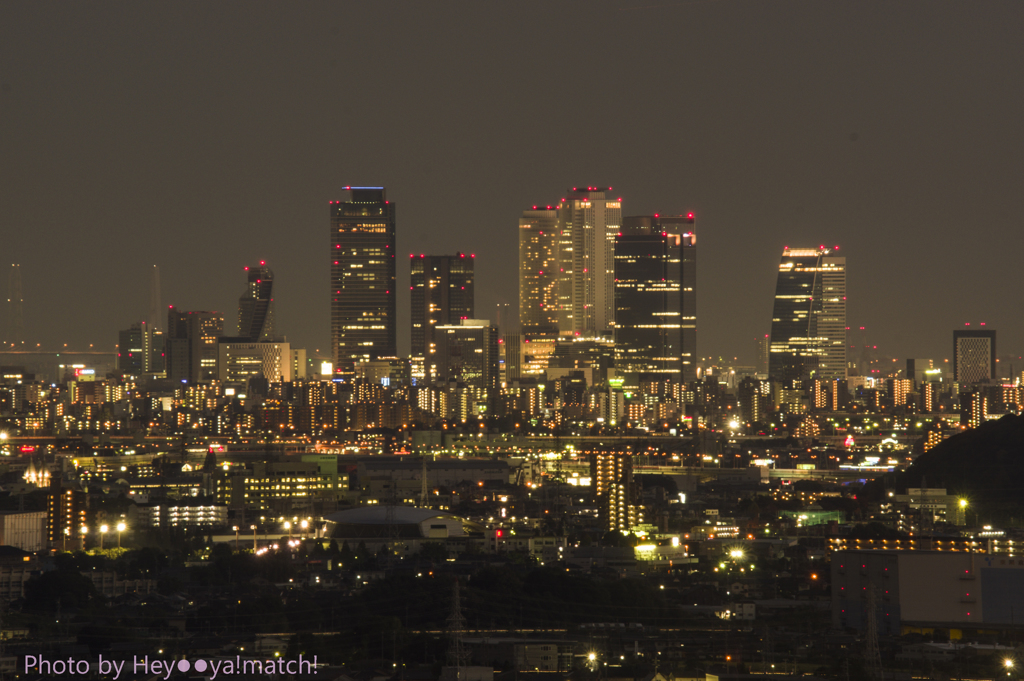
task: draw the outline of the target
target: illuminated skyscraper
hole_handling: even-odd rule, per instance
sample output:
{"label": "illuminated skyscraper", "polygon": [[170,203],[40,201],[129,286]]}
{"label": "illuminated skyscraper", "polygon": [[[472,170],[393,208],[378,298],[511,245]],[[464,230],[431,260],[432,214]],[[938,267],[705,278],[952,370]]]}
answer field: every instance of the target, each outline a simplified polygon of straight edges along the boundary
{"label": "illuminated skyscraper", "polygon": [[435,331],[438,325],[458,325],[461,320],[474,317],[474,269],[475,255],[458,254],[451,256],[421,256],[410,255],[411,284],[411,355],[415,358],[424,358],[424,378],[431,378],[437,374],[436,362],[437,346]]}
{"label": "illuminated skyscraper", "polygon": [[621,223],[621,201],[605,197],[610,188],[573,188],[557,206],[535,207],[525,212],[520,220],[520,322],[524,334],[553,334],[577,336],[591,336],[611,333],[615,321],[613,248]]}
{"label": "illuminated skyscraper", "polygon": [[331,227],[330,231],[331,265],[331,338],[335,374],[354,378],[356,362],[396,356],[395,223],[395,204],[387,201],[383,187],[346,188],[344,200],[330,202]]}
{"label": "illuminated skyscraper", "polygon": [[769,378],[786,383],[807,378],[846,379],[846,259],[833,254],[839,248],[791,249],[787,247],[782,255],[776,289],[769,353]]}
{"label": "illuminated skyscraper", "polygon": [[558,211],[550,206],[544,207],[534,206],[534,210],[525,211],[519,222],[519,278],[520,326],[524,334],[556,335],[558,331],[558,285],[560,268],[558,258]]}
{"label": "illuminated skyscraper", "polygon": [[614,242],[621,225],[621,200],[605,198],[610,188],[587,187],[573,189],[559,205],[559,281],[558,294],[560,335],[597,335],[611,333],[615,322],[614,277]]}
{"label": "illuminated skyscraper", "polygon": [[239,298],[238,337],[254,341],[265,341],[272,340],[274,335],[273,273],[262,260],[257,267],[246,267],[247,277],[247,285],[245,293]]}
{"label": "illuminated skyscraper", "polygon": [[615,329],[616,369],[626,377],[626,386],[637,387],[639,374],[654,374],[685,384],[696,380],[696,238],[693,229],[694,217],[691,213],[684,216],[641,216],[624,218],[621,230],[614,242]]}

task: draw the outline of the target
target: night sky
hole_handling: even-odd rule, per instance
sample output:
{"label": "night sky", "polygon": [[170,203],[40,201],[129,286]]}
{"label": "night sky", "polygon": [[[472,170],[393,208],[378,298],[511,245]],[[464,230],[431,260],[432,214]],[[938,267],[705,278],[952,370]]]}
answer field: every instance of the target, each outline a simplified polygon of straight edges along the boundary
{"label": "night sky", "polygon": [[755,339],[769,331],[776,270],[783,246],[839,245],[848,262],[848,321],[890,357],[950,358],[953,329],[982,322],[998,331],[999,356],[1024,354],[1020,259],[1024,243],[1024,2],[763,2],[638,0],[631,2],[157,2],[135,3],[3,2],[0,14],[0,290],[6,293],[9,263],[22,264],[26,337],[32,345],[114,348],[119,330],[148,316],[150,267],[162,268],[163,307],[222,310],[232,334],[246,267],[264,258],[276,273],[277,328],[297,347],[327,352],[329,328],[328,205],[345,185],[384,185],[398,209],[399,349],[408,353],[408,253],[476,253],[478,317],[493,318],[496,302],[516,303],[517,221],[524,207],[557,202],[572,185],[611,185],[626,215],[695,211],[699,246],[698,353],[754,362]]}

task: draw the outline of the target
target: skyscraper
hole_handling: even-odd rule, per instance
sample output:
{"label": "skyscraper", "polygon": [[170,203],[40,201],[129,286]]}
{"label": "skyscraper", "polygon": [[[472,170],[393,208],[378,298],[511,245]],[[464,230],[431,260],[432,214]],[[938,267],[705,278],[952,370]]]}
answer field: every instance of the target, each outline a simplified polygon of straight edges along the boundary
{"label": "skyscraper", "polygon": [[970,385],[996,378],[996,334],[995,330],[966,329],[953,331],[954,347],[954,380],[961,385]]}
{"label": "skyscraper", "polygon": [[520,327],[524,334],[556,335],[558,331],[558,304],[559,261],[558,242],[559,238],[558,211],[550,206],[544,207],[533,206],[533,210],[525,210],[519,222],[519,279]]}
{"label": "skyscraper", "polygon": [[357,361],[396,356],[395,223],[395,204],[386,200],[384,187],[346,187],[344,200],[330,202],[331,294],[331,339],[335,374],[354,378]]}
{"label": "skyscraper", "polygon": [[461,253],[451,256],[410,255],[411,282],[411,355],[415,358],[424,358],[424,377],[428,379],[436,375],[436,357],[437,349],[435,331],[438,325],[458,325],[460,320],[474,317],[474,256]]}
{"label": "skyscraper", "polygon": [[696,380],[696,238],[693,228],[695,216],[691,213],[684,216],[637,216],[624,218],[614,245],[615,324],[616,368],[625,375],[627,386],[638,386],[640,374],[653,374],[684,384]]}
{"label": "skyscraper", "polygon": [[586,187],[573,189],[559,205],[559,239],[558,243],[559,277],[558,297],[559,311],[559,334],[564,335],[597,335],[611,333],[615,322],[614,281],[614,264],[613,257],[614,241],[621,225],[621,201],[605,197],[611,188]]}
{"label": "skyscraper", "polygon": [[822,246],[816,249],[784,249],[780,264],[774,305],[769,353],[769,378],[786,383],[811,377],[826,379],[846,379],[846,258],[833,255],[839,248],[829,249]]}
{"label": "skyscraper", "polygon": [[247,277],[247,286],[245,292],[239,299],[238,322],[238,337],[254,341],[265,341],[272,340],[274,336],[273,273],[263,260],[258,266],[246,267]]}
{"label": "skyscraper", "polygon": [[524,212],[519,224],[520,322],[524,334],[587,336],[611,333],[615,320],[613,247],[621,222],[621,201],[605,196],[611,188],[572,188],[557,206],[536,206]]}
{"label": "skyscraper", "polygon": [[171,305],[168,311],[168,321],[166,335],[166,378],[176,381],[187,381],[192,383],[213,381],[217,379],[218,340],[223,334],[223,317],[219,312],[205,311],[179,311]]}
{"label": "skyscraper", "polygon": [[162,333],[154,328],[147,322],[133,323],[130,328],[119,332],[118,339],[118,348],[116,360],[116,368],[122,374],[134,376],[164,372],[164,360],[165,346]]}

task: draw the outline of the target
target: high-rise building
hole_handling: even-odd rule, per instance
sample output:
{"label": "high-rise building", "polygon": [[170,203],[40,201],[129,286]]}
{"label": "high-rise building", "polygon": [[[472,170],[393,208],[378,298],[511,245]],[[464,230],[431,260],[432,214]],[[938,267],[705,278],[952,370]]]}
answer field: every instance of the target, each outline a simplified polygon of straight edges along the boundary
{"label": "high-rise building", "polygon": [[639,504],[639,491],[634,483],[631,454],[625,452],[599,451],[591,456],[591,476],[593,489],[598,507],[600,525],[607,531],[629,532],[632,527],[643,522],[642,514]]}
{"label": "high-rise building", "polygon": [[335,375],[354,377],[356,362],[396,356],[397,352],[396,335],[395,204],[386,199],[384,187],[345,187],[344,200],[330,202],[331,296],[331,338]]}
{"label": "high-rise building", "polygon": [[179,311],[171,305],[168,311],[165,361],[167,378],[176,381],[186,381],[191,383],[217,381],[218,340],[223,334],[223,316],[219,312],[205,311]]}
{"label": "high-rise building", "polygon": [[996,378],[996,330],[965,329],[953,331],[954,347],[954,380],[961,385],[970,385]]}
{"label": "high-rise building", "polygon": [[756,354],[757,360],[756,373],[762,375],[767,375],[769,368],[769,359],[770,337],[767,333],[762,337],[758,337],[756,344]]}
{"label": "high-rise building", "polygon": [[143,374],[155,374],[164,372],[164,360],[165,345],[162,333],[154,328],[147,322],[133,323],[130,328],[119,332],[118,337],[118,348],[116,360],[116,368],[122,374],[136,376]]}
{"label": "high-rise building", "polygon": [[238,337],[254,341],[269,341],[274,339],[273,273],[263,260],[258,266],[246,267],[247,277],[247,284],[245,292],[239,299],[238,322]]}
{"label": "high-rise building", "polygon": [[436,360],[437,348],[435,332],[439,325],[458,325],[462,319],[474,318],[474,267],[475,255],[467,255],[461,252],[451,256],[410,255],[411,279],[411,355],[415,358],[423,358],[423,378],[429,379],[437,374]]}
{"label": "high-rise building", "polygon": [[559,307],[559,334],[564,335],[598,335],[611,333],[615,322],[614,277],[614,241],[621,228],[621,200],[605,197],[611,188],[586,187],[572,189],[558,207],[559,229],[558,253],[559,269],[558,303]]}
{"label": "high-rise building", "polygon": [[525,211],[519,222],[519,282],[520,326],[524,334],[556,335],[558,331],[558,287],[560,275],[559,253],[558,249],[559,231],[558,210],[550,206],[542,207],[534,206],[532,210]]}
{"label": "high-rise building", "polygon": [[461,382],[471,387],[486,389],[490,398],[496,396],[499,385],[499,366],[498,329],[487,320],[463,319],[460,324],[446,325],[439,325],[436,330],[437,352],[437,374],[440,379],[447,382]]}
{"label": "high-rise building", "polygon": [[248,385],[250,380],[257,377],[264,379],[269,383],[278,382],[291,382],[293,375],[292,352],[288,341],[253,341],[242,338],[230,338],[222,337],[217,346],[218,356],[217,377],[220,382]]}
{"label": "high-rise building", "polygon": [[846,257],[835,256],[836,249],[821,247],[815,249],[784,249],[780,265],[775,297],[769,353],[769,378],[788,384],[810,377],[825,379],[846,379]]}
{"label": "high-rise building", "polygon": [[592,336],[611,333],[615,319],[614,286],[614,241],[621,225],[621,201],[605,196],[611,188],[572,188],[557,206],[536,206],[524,212],[520,222],[519,242],[520,258],[520,322],[524,334],[548,334]]}
{"label": "high-rise building", "polygon": [[637,387],[640,375],[653,374],[684,384],[696,380],[696,237],[693,230],[694,216],[690,213],[684,216],[646,216],[626,217],[614,242],[615,336],[617,372],[625,376],[627,387]]}

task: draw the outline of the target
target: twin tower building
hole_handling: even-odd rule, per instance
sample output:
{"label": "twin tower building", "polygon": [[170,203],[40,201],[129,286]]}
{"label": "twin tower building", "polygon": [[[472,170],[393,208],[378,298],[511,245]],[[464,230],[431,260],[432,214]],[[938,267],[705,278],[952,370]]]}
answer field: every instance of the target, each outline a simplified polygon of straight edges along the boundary
{"label": "twin tower building", "polygon": [[[519,219],[519,319],[498,319],[505,342],[505,378],[510,381],[536,372],[539,355],[572,355],[571,349],[556,349],[578,341],[603,344],[614,353],[614,370],[601,378],[621,377],[630,385],[646,374],[684,384],[696,379],[696,240],[693,215],[622,217],[621,199],[612,197],[611,188],[575,187],[555,205],[534,206]],[[331,202],[331,328],[335,373],[341,376],[355,376],[359,363],[396,357],[396,286],[395,205],[388,200],[383,187],[348,187],[342,200]],[[466,351],[456,350],[440,334],[455,338],[469,338],[468,353],[494,356],[491,363],[496,368],[498,328],[474,315],[474,255],[458,254],[450,256],[411,254],[411,355],[414,377],[445,378],[451,362],[466,362]],[[479,365],[471,373],[492,373]]]}

